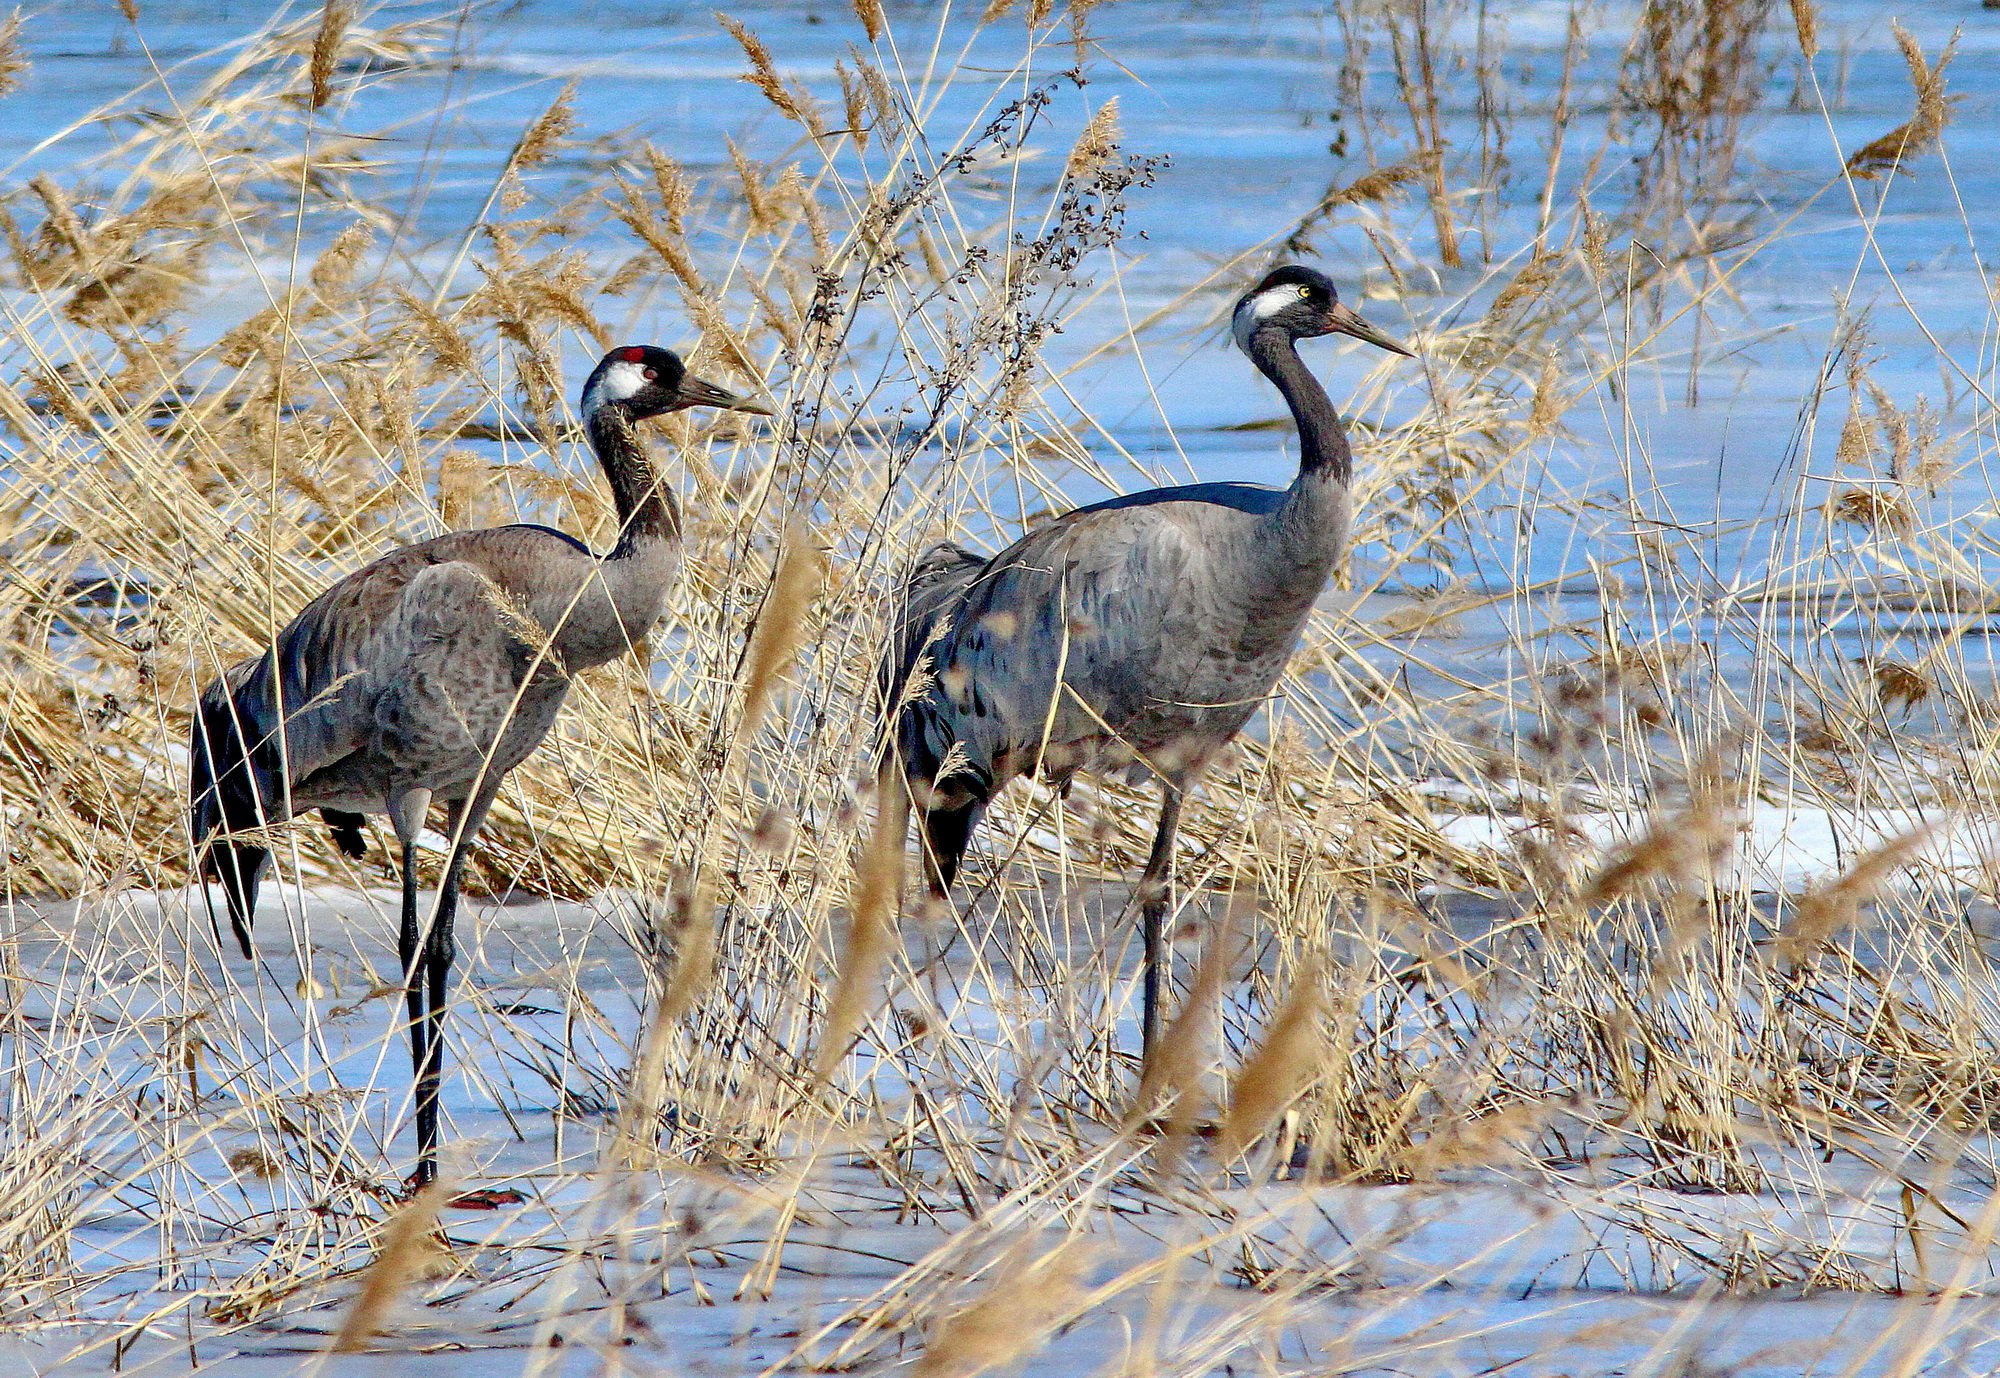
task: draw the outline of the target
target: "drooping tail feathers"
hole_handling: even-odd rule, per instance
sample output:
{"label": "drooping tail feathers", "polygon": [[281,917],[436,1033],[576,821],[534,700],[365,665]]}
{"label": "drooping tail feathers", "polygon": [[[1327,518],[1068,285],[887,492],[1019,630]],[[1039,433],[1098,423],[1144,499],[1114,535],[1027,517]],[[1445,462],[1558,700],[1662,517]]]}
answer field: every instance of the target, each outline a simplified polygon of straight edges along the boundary
{"label": "drooping tail feathers", "polygon": [[901,730],[909,682],[948,629],[956,604],[986,566],[985,558],[947,541],[931,547],[918,559],[902,583],[898,606],[878,673],[886,747],[892,744],[905,753],[902,767],[914,778],[927,778],[939,762],[912,760],[906,753],[914,745],[923,756],[930,754],[915,742],[896,742],[897,737],[914,735]]}
{"label": "drooping tail feathers", "polygon": [[923,812],[923,842],[926,884],[931,894],[937,897],[945,896],[956,878],[972,835],[985,810],[984,801],[977,801],[955,809],[933,808]]}
{"label": "drooping tail feathers", "polygon": [[910,789],[920,817],[926,882],[934,896],[947,894],[984,807],[984,790],[975,786],[976,769],[957,772],[956,783],[973,797],[953,808],[936,808],[933,788],[954,736],[949,724],[937,721],[931,696],[911,691],[911,682],[949,632],[960,601],[989,563],[985,558],[952,543],[940,543],[923,553],[902,583],[899,605],[878,676],[884,719],[883,749],[894,753],[900,773]]}
{"label": "drooping tail feathers", "polygon": [[365,821],[363,815],[324,807],[320,811],[321,818],[327,826],[338,849],[345,856],[354,860],[364,859],[368,852],[364,833]]}
{"label": "drooping tail feathers", "polygon": [[[250,938],[258,886],[272,858],[267,846],[227,836],[279,820],[283,791],[271,789],[277,774],[262,757],[270,755],[269,732],[255,694],[245,691],[256,679],[257,661],[242,662],[203,690],[190,734],[190,836],[199,856],[199,876],[219,883],[223,889],[230,923],[246,958],[253,956]],[[217,918],[204,885],[212,925]]]}

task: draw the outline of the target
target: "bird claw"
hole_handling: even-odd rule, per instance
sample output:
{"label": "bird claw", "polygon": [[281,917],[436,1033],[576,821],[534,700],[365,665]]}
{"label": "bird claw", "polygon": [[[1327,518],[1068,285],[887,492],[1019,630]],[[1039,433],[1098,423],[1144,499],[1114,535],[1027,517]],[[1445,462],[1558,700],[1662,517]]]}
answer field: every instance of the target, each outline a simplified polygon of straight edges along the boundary
{"label": "bird claw", "polygon": [[[527,1200],[522,1192],[508,1188],[483,1188],[456,1194],[445,1199],[440,1205],[441,1209],[472,1211],[489,1211],[522,1204]],[[420,1174],[413,1172],[403,1183],[403,1201],[413,1200],[436,1180],[420,1180]]]}

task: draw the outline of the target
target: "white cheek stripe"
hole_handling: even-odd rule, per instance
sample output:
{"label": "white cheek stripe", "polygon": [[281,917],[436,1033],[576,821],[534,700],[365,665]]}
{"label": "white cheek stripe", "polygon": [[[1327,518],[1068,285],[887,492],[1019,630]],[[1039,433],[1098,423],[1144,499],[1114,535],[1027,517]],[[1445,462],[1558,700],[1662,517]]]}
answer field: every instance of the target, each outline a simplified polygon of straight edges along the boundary
{"label": "white cheek stripe", "polygon": [[640,364],[621,360],[605,370],[600,381],[600,393],[605,400],[627,400],[641,390],[646,384]]}
{"label": "white cheek stripe", "polygon": [[1269,289],[1253,298],[1250,304],[1257,319],[1263,320],[1301,301],[1297,286],[1282,285]]}
{"label": "white cheek stripe", "polygon": [[582,404],[586,413],[593,412],[608,402],[626,400],[638,393],[646,384],[642,365],[636,363],[621,361],[606,367],[587,390]]}
{"label": "white cheek stripe", "polygon": [[1298,302],[1297,288],[1290,285],[1280,285],[1245,299],[1236,310],[1232,323],[1232,330],[1239,348],[1247,350],[1252,336],[1261,323]]}

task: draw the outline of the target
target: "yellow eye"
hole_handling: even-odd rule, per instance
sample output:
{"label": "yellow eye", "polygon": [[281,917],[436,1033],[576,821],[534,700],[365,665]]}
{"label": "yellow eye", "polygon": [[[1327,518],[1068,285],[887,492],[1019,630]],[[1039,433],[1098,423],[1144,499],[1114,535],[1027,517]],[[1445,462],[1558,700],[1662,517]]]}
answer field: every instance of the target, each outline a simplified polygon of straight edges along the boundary
{"label": "yellow eye", "polygon": [[1303,299],[1309,299],[1311,294],[1310,288],[1305,285],[1301,285],[1296,289],[1299,297]]}

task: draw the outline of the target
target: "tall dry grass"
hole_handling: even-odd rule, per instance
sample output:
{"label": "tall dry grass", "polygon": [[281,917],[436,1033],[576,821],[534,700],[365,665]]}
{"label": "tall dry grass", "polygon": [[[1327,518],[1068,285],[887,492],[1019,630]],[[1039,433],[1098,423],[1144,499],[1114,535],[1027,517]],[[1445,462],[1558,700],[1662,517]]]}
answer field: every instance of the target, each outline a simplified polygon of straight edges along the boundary
{"label": "tall dry grass", "polygon": [[[1070,69],[1093,55],[1090,7],[1031,3],[943,21],[947,44],[978,23],[1012,34],[1017,65],[998,76],[918,62],[934,36],[859,3],[837,90],[804,86],[749,24],[726,24],[791,146],[772,163],[730,143],[704,178],[655,147],[626,147],[580,182],[553,173],[576,137],[567,88],[508,146],[477,221],[421,257],[378,190],[370,131],[345,125],[356,75],[441,60],[449,29],[335,3],[264,29],[71,176],[0,182],[9,336],[0,509],[0,797],[13,921],[0,951],[0,1318],[86,1355],[123,1355],[171,1326],[287,1333],[360,1285],[338,1344],[363,1346],[415,1291],[491,1343],[632,1342],[666,1289],[749,1305],[817,1272],[816,1310],[767,1361],[841,1371],[919,1354],[923,1373],[997,1371],[1103,1316],[1134,1316],[1129,1371],[1198,1373],[1276,1344],[1325,1296],[1364,1289],[1417,1226],[1367,1221],[1357,1186],[1402,1183],[1409,1213],[1450,1212],[1454,1185],[1498,1182],[1589,1228],[1592,1253],[1640,1290],[1959,1290],[1984,1277],[1992,1248],[1993,982],[1968,909],[1992,902],[1990,870],[1893,838],[1801,897],[1763,896],[1729,858],[1769,802],[1962,821],[1993,797],[1993,695],[1969,648],[1990,605],[1982,532],[1942,522],[1931,496],[1993,424],[1983,391],[1950,416],[1875,383],[1865,318],[1839,321],[1789,446],[1838,464],[1838,483],[1797,482],[1763,530],[1763,572],[1733,580],[1653,500],[1641,443],[1604,457],[1610,495],[1569,491],[1560,463],[1594,407],[1627,417],[1665,374],[1697,386],[1714,339],[1749,330],[1733,290],[1794,227],[1798,206],[1744,210],[1741,137],[1770,99],[1762,53],[1796,32],[1802,98],[1826,109],[1811,5],[1653,3],[1630,34],[1578,11],[1555,104],[1539,117],[1481,99],[1470,145],[1447,138],[1453,72],[1496,94],[1508,38],[1483,7],[1339,4],[1347,165],[1315,206],[1077,365],[1052,366],[1047,346],[1127,252],[1127,214],[1160,170]],[[303,887],[383,885],[305,824],[285,834],[268,945],[301,971],[289,993],[219,962],[189,907],[179,747],[195,685],[259,646],[328,579],[398,542],[460,526],[536,518],[607,544],[612,515],[569,417],[569,385],[607,343],[684,316],[697,371],[775,388],[779,423],[677,418],[655,441],[688,507],[686,571],[653,656],[586,676],[550,742],[511,779],[475,858],[474,889],[583,899],[646,977],[624,1021],[585,989],[590,953],[564,947],[540,978],[564,1010],[521,1133],[552,1156],[517,1170],[536,1197],[513,1233],[451,1236],[457,1266],[424,1278],[429,1207],[393,1213],[395,1147],[378,1136],[401,1082],[325,1053],[341,1019],[386,1019],[393,984],[322,954]],[[1079,479],[1127,474],[1119,438],[1074,408],[1067,374],[1113,351],[1178,351],[1273,254],[1306,251],[1336,229],[1377,256],[1341,278],[1403,306],[1425,366],[1341,374],[1361,460],[1360,521],[1340,603],[1397,596],[1389,613],[1319,617],[1271,718],[1189,808],[1182,866],[1187,988],[1166,1082],[1141,1095],[1131,1058],[1123,882],[1144,852],[1146,809],[1112,783],[1057,800],[1024,785],[994,811],[966,915],[895,917],[869,782],[870,673],[895,575],[941,536],[993,544]],[[1822,189],[1872,224],[1889,186],[1949,135],[1948,59],[1909,42],[1910,120],[1828,160]],[[947,1224],[863,1284],[818,1261],[830,1221]],[[1609,512],[1580,597],[1527,576],[1527,533]],[[454,1031],[462,1078],[478,1078],[493,997],[469,991]],[[1343,1364],[1444,1365],[1422,1339],[1345,1342]],[[255,308],[213,330],[198,289],[225,277],[249,283]],[[1613,100],[1582,99],[1589,45],[1622,44]],[[1538,223],[1509,243],[1527,148],[1540,143]],[[973,83],[977,116],[947,126],[937,97]],[[1246,1284],[1223,1319],[1200,1309],[1214,1281]],[[1168,1135],[1151,1138],[1153,1090],[1172,1092]],[[1328,1199],[1364,1222],[1329,1234]]]}

